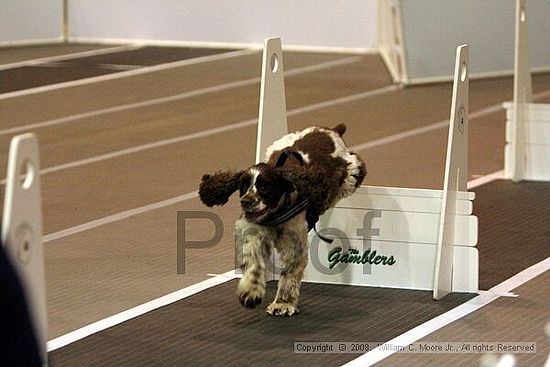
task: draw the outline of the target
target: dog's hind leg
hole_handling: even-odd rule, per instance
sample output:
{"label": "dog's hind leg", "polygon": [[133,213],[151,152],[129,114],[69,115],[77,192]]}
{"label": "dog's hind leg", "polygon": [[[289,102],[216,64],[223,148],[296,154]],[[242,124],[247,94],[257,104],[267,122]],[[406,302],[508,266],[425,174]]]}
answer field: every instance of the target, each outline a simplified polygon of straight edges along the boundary
{"label": "dog's hind leg", "polygon": [[236,224],[238,252],[240,252],[241,264],[243,275],[239,282],[237,290],[237,297],[243,306],[249,308],[254,308],[260,304],[265,294],[266,281],[265,276],[265,259],[269,256],[274,236],[273,229],[265,227],[259,226],[244,219],[239,219]]}
{"label": "dog's hind leg", "polygon": [[278,289],[274,301],[267,308],[267,313],[276,316],[291,316],[299,312],[298,303],[301,282],[308,258],[307,233],[307,226],[304,212],[283,225],[282,230],[275,245],[280,257],[283,266],[278,283]]}

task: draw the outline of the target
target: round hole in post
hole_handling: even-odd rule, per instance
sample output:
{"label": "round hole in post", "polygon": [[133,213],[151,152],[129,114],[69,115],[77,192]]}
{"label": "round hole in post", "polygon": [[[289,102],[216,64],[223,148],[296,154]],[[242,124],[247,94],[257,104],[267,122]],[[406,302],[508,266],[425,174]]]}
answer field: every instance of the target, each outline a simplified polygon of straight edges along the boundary
{"label": "round hole in post", "polygon": [[461,64],[460,75],[460,79],[463,83],[466,79],[467,75],[467,65],[465,61],[464,60]]}
{"label": "round hole in post", "polygon": [[278,64],[278,58],[277,54],[273,53],[271,57],[270,64],[272,73],[276,73],[278,70],[279,65]]}
{"label": "round hole in post", "polygon": [[520,9],[520,20],[522,23],[525,22],[526,18],[526,13],[525,8],[523,5]]}
{"label": "round hole in post", "polygon": [[27,160],[21,165],[20,169],[19,176],[20,183],[23,189],[29,189],[33,184],[36,172],[35,173],[35,168],[33,164],[28,160]]}

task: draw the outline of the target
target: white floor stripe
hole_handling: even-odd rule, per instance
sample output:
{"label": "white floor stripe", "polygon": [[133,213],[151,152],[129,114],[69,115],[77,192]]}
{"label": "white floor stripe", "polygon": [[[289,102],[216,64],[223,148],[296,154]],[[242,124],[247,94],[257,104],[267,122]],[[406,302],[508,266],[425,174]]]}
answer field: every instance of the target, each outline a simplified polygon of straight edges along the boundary
{"label": "white floor stripe", "polygon": [[38,66],[42,64],[76,59],[88,57],[92,56],[103,55],[127,51],[135,50],[144,47],[141,45],[122,45],[124,46],[107,47],[100,49],[60,55],[40,58],[22,61],[8,64],[0,65],[0,71],[5,70],[29,66]]}
{"label": "white floor stripe", "polygon": [[397,346],[406,346],[417,341],[459,319],[466,316],[499,298],[498,294],[504,294],[509,292],[550,269],[550,256],[544,260],[524,270],[503,282],[490,289],[490,293],[486,292],[457,307],[438,316],[408,331],[389,341],[380,347],[361,356],[344,365],[348,367],[362,366],[363,367],[371,366],[394,354],[395,351],[388,350],[390,345]]}
{"label": "white floor stripe", "polygon": [[[134,109],[148,107],[165,103],[173,102],[208,94],[256,84],[260,82],[260,77],[237,81],[181,93],[174,95],[121,105],[111,107],[87,112],[50,120],[43,121],[25,125],[0,130],[0,135],[13,134],[29,131],[84,119],[106,115],[112,113],[116,113]],[[284,75],[288,77],[296,75],[320,70],[349,64],[358,61],[360,57],[349,57],[341,59],[297,68],[285,71]]]}
{"label": "white floor stripe", "polygon": [[[220,127],[204,130],[194,133],[150,143],[103,154],[92,157],[42,169],[40,171],[41,176],[48,174],[103,161],[131,154],[162,147],[169,145],[183,142],[233,130],[255,125],[258,121],[254,119]],[[6,183],[6,179],[1,179],[0,184],[3,185]]]}
{"label": "white floor stripe", "polygon": [[[206,130],[196,133],[139,146],[86,159],[43,169],[40,172],[41,175],[75,167],[108,159],[127,154],[133,153],[147,149],[151,149],[166,145],[206,136],[256,124],[257,119],[243,121],[239,123],[217,128]],[[195,191],[154,203],[115,214],[49,234],[43,236],[44,243],[72,235],[107,224],[115,222],[149,211],[172,205],[179,202],[189,200],[198,197],[197,191]],[[4,178],[0,183],[4,185],[6,181]]]}
{"label": "white floor stripe", "polygon": [[8,99],[56,90],[77,86],[86,85],[111,80],[140,75],[175,68],[202,63],[217,61],[229,58],[238,57],[260,52],[260,49],[254,48],[206,56],[191,59],[183,60],[132,70],[124,71],[117,73],[65,82],[18,91],[0,94],[0,100]]}
{"label": "white floor stripe", "polygon": [[[318,63],[307,66],[299,67],[287,70],[284,70],[284,76],[288,77],[296,75],[323,70],[329,68],[347,65],[350,64],[362,61],[363,57],[361,56],[351,56],[340,59]],[[259,82],[260,77],[256,78]]]}
{"label": "white floor stripe", "polygon": [[[419,135],[443,128],[447,128],[449,125],[449,120],[447,119],[435,123],[385,137],[361,144],[353,146],[349,149],[356,151],[360,151],[377,147],[382,145],[394,143],[403,140]],[[492,114],[503,110],[502,103],[497,103],[469,114],[469,119],[472,120]],[[550,90],[537,93],[533,97],[534,99],[538,99],[550,96]]]}
{"label": "white floor stripe", "polygon": [[[197,191],[195,191],[168,199],[108,216],[89,222],[46,235],[42,238],[44,243],[82,232],[91,229],[149,211],[171,205],[198,197]],[[236,125],[230,125],[223,127],[207,130],[198,133],[171,139],[173,143],[191,139],[194,138],[207,136],[216,133],[234,129]],[[469,189],[503,178],[503,170],[481,177],[477,178],[468,182]],[[64,169],[75,167],[79,161],[48,168],[40,171],[42,175]],[[116,152],[88,159],[86,163],[98,162],[96,161],[112,158],[112,154],[119,154]],[[241,122],[241,127],[252,126],[258,122],[254,119]],[[160,142],[152,143],[148,145],[150,149],[160,146],[159,144],[165,145],[164,140]],[[125,150],[127,154],[134,153],[136,148],[130,148]],[[5,178],[0,183],[5,184]],[[137,147],[137,149],[143,149],[143,145],[142,148]],[[177,142],[172,140],[178,139]]]}
{"label": "white floor stripe", "polygon": [[[40,175],[44,175],[111,159],[126,155],[140,152],[186,141],[201,138],[220,133],[255,125],[258,119],[251,119],[220,127],[201,131],[196,133],[184,135],[115,151],[88,158],[50,167],[40,170]],[[434,130],[448,126],[448,120],[444,120],[427,126],[400,133],[358,145],[352,146],[350,150],[359,151],[376,147],[382,145],[392,143]],[[286,115],[291,116],[312,111],[318,109],[336,105],[393,91],[396,87],[390,86],[377,89],[349,96],[322,102],[299,108],[288,111]],[[493,113],[497,112],[502,108],[502,104],[497,104],[470,114],[470,120]],[[1,179],[0,184],[5,184],[6,179]]]}
{"label": "white floor stripe", "polygon": [[91,335],[134,318],[156,309],[163,307],[212,287],[222,284],[236,278],[235,271],[230,271],[215,277],[210,278],[198,283],[153,300],[96,322],[54,339],[48,341],[47,346],[48,352],[61,348],[67,345]]}
{"label": "white floor stripe", "polygon": [[382,87],[375,89],[339,98],[327,101],[325,101],[302,107],[291,110],[287,112],[287,116],[293,116],[299,114],[310,112],[319,109],[352,102],[359,100],[368,98],[395,91],[402,88],[394,85],[390,85],[388,86]]}
{"label": "white floor stripe", "polygon": [[91,229],[104,225],[112,223],[129,218],[133,216],[168,206],[198,197],[198,192],[194,191],[171,198],[118,213],[95,220],[79,225],[75,226],[56,232],[51,233],[43,236],[42,241],[44,243],[72,235]]}
{"label": "white floor stripe", "polygon": [[123,71],[137,69],[146,67],[145,65],[141,65],[121,64],[106,64],[100,63],[102,64],[97,64],[93,66],[96,67],[100,69],[115,70]]}
{"label": "white floor stripe", "polygon": [[[247,127],[257,124],[257,119],[251,119],[220,127],[203,130],[199,132],[175,137],[119,150],[55,166],[45,168],[40,170],[40,175],[44,175],[65,170],[103,161],[126,155],[154,149],[195,139],[202,138],[212,135]],[[288,111],[288,116],[293,116],[302,113],[309,112],[316,109],[327,107],[349,102],[353,98],[349,97],[344,97],[299,108]],[[353,99],[361,99],[395,90],[395,87],[383,87],[378,89],[373,90],[355,95]],[[0,184],[5,184],[6,180],[2,179]]]}
{"label": "white floor stripe", "polygon": [[478,178],[472,180],[467,183],[467,187],[468,189],[472,189],[476,187],[481,186],[499,179],[504,179],[504,170],[500,170]]}

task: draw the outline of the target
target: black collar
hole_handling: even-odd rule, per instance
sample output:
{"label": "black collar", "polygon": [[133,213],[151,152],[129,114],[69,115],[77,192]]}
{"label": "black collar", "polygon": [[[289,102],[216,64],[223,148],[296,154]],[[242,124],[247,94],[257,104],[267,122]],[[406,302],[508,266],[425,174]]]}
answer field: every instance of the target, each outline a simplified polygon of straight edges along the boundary
{"label": "black collar", "polygon": [[[315,227],[316,224],[319,219],[319,215],[316,208],[309,204],[308,198],[302,197],[296,190],[290,193],[285,193],[284,197],[281,200],[282,202],[274,212],[270,213],[255,223],[266,226],[273,226],[282,224],[293,218],[305,210],[306,212],[306,219],[308,226],[308,232],[314,229],[319,238],[329,243],[333,243],[333,240],[322,236],[317,231]],[[275,167],[280,167],[284,166],[288,158],[292,156],[298,160],[301,165],[304,165],[304,161],[301,154],[287,148],[282,151],[276,163]]]}
{"label": "black collar", "polygon": [[[298,196],[295,190],[292,194],[285,194],[284,203],[280,208],[268,214],[263,218],[255,223],[266,226],[274,226],[282,224],[293,218],[305,210],[306,212],[306,219],[308,226],[308,233],[313,229],[319,238],[329,243],[333,243],[333,239],[330,239],[323,236],[318,232],[315,226],[319,218],[319,216],[306,198],[296,198]],[[293,200],[293,195],[296,199]]]}
{"label": "black collar", "polygon": [[293,218],[299,214],[306,210],[309,204],[307,199],[299,198],[297,193],[298,192],[294,191],[290,193],[285,193],[283,197],[281,198],[281,202],[276,210],[267,214],[266,216],[257,221],[257,223],[262,225],[269,226],[279,225]]}

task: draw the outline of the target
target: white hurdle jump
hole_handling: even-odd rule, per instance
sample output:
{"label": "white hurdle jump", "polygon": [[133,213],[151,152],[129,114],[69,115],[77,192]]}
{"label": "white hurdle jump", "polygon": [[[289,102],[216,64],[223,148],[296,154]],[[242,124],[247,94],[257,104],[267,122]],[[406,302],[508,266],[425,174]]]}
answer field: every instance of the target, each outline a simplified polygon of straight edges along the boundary
{"label": "white hurdle jump", "polygon": [[13,138],[10,145],[8,162],[6,186],[4,202],[2,232],[2,241],[5,245],[6,251],[18,273],[26,293],[27,302],[30,308],[33,324],[44,366],[47,366],[47,325],[44,268],[42,245],[42,222],[39,155],[37,138],[34,134],[28,133]]}
{"label": "white hurdle jump", "polygon": [[505,177],[516,182],[523,180],[550,181],[550,104],[538,104],[532,103],[532,93],[528,37],[527,15],[526,0],[516,0],[515,48],[514,75],[514,85],[513,102],[504,104],[507,113],[505,159]]}
{"label": "white hurdle jump", "polygon": [[[474,193],[466,191],[467,171],[468,101],[468,46],[457,47],[457,55],[451,112],[444,186],[443,190],[364,186],[360,187],[355,194],[342,200],[319,219],[318,230],[326,236],[335,238],[333,244],[326,243],[315,234],[310,233],[311,250],[303,281],[335,284],[389,287],[426,290],[434,290],[433,298],[438,300],[450,292],[478,292],[477,217],[472,215]],[[287,127],[281,43],[280,39],[266,39],[264,50],[256,162],[263,161],[265,148],[274,141],[287,133]],[[279,66],[272,68],[274,58]]]}

